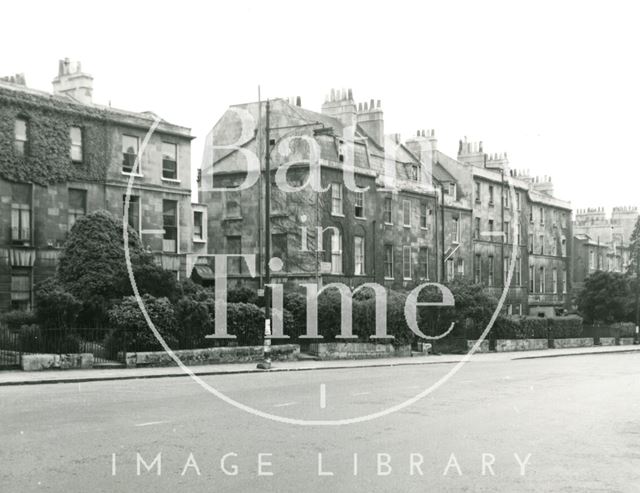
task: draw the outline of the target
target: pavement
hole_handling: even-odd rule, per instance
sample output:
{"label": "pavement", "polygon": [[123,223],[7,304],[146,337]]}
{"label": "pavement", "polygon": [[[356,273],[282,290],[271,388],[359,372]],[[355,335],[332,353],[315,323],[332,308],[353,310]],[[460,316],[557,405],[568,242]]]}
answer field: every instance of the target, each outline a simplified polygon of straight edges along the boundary
{"label": "pavement", "polygon": [[[599,347],[595,354],[564,353],[575,356],[510,360],[520,355],[478,355],[429,395],[389,414],[374,417],[436,384],[454,368],[451,364],[423,364],[333,369],[329,371],[291,371],[208,375],[201,379],[244,408],[213,396],[190,378],[157,378],[0,387],[0,491],[10,493],[134,492],[334,492],[375,493],[402,492],[637,492],[640,481],[640,353],[603,353]],[[303,425],[298,420],[335,420],[372,416],[376,419],[337,426]],[[297,420],[293,425],[251,413],[249,407],[264,414]],[[452,356],[422,358],[453,362]]]}
{"label": "pavement", "polygon": [[[181,368],[177,367],[145,368],[103,368],[76,370],[53,370],[30,372],[16,371],[0,371],[0,386],[45,384],[157,378],[184,377],[189,376]],[[364,368],[437,364],[454,364],[462,361],[465,355],[433,355],[416,355],[412,357],[322,361],[306,360],[282,362],[273,362],[272,367],[268,372],[280,372]],[[470,356],[469,361],[482,362],[491,362],[595,354],[623,353],[640,351],[640,346],[595,346],[587,348],[549,349],[545,350],[495,353],[477,353]],[[193,366],[189,368],[199,376],[233,374],[262,373],[266,370],[257,369],[254,362],[244,364],[221,364]]]}

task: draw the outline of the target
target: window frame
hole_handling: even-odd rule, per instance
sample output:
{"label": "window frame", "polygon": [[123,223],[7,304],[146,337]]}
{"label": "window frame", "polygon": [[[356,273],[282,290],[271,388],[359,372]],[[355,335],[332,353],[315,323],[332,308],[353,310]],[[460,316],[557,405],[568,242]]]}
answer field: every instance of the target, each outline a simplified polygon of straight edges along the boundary
{"label": "window frame", "polygon": [[[84,127],[77,125],[73,125],[69,127],[70,147],[70,158],[73,164],[82,164],[84,161]],[[79,143],[74,143],[73,130],[79,130]],[[74,158],[74,149],[79,149],[79,159]]]}
{"label": "window frame", "polygon": [[[162,160],[161,179],[166,181],[180,182],[178,163],[178,144],[174,142],[166,141],[163,140],[161,144],[162,154]],[[175,177],[165,176],[165,163],[173,163]],[[174,160],[169,159],[165,159],[165,146],[172,146],[173,150],[175,151]]]}
{"label": "window frame", "polygon": [[402,210],[403,216],[402,223],[403,221],[403,227],[407,228],[411,228],[411,201],[406,199],[403,199],[403,206]]}
{"label": "window frame", "polygon": [[[122,155],[123,159],[121,169],[121,173],[125,175],[142,176],[142,164],[140,161],[138,164],[138,168],[137,172],[134,172],[136,159],[139,153],[140,147],[140,137],[128,134],[122,134]],[[135,149],[135,153],[125,152],[125,139],[135,139],[136,145]],[[127,171],[129,167],[128,161],[132,161],[130,167],[131,168]]]}
{"label": "window frame", "polygon": [[[30,122],[29,118],[20,115],[15,118],[14,123],[14,146],[13,146],[15,154],[21,157],[25,157],[29,155],[30,129]],[[24,125],[24,138],[19,138],[18,133],[18,123],[23,121]],[[20,149],[19,148],[19,143],[21,144]]]}
{"label": "window frame", "polygon": [[366,219],[365,212],[365,192],[356,191],[354,194],[354,217],[357,219]]}
{"label": "window frame", "polygon": [[344,217],[344,213],[343,194],[342,184],[334,181],[331,185],[331,215],[334,216]]}
{"label": "window frame", "polygon": [[[394,270],[394,248],[393,244],[384,244],[384,257],[385,275],[385,279],[395,279]],[[387,253],[391,253],[388,258]]]}
{"label": "window frame", "polygon": [[[179,203],[177,200],[163,199],[163,210],[162,214],[163,220],[163,224],[162,222],[164,232],[163,237],[162,251],[166,253],[179,253]],[[167,209],[165,206],[171,203],[175,205],[175,207],[172,215],[167,214]],[[168,241],[175,241],[175,247],[172,249],[167,249],[166,245]],[[167,224],[167,218],[171,217],[175,218],[175,225]],[[175,238],[170,237],[173,230]]]}
{"label": "window frame", "polygon": [[[412,247],[409,245],[403,245],[402,250],[402,270],[403,280],[407,281],[412,279],[412,264],[411,260],[412,252]],[[408,277],[407,274],[407,266],[408,268]]]}

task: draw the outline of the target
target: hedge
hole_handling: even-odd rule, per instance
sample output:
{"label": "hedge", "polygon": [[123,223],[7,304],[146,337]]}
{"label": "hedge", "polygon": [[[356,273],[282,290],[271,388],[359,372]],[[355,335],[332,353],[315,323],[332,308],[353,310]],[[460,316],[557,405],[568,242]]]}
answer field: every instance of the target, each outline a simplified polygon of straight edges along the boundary
{"label": "hedge", "polygon": [[581,317],[577,316],[567,316],[565,317],[552,317],[548,318],[532,317],[499,317],[490,332],[490,337],[494,339],[522,339],[545,338],[555,339],[558,338],[577,338],[583,336],[583,321]]}
{"label": "hedge", "polygon": [[579,338],[583,336],[583,321],[582,317],[575,315],[571,316],[548,318],[549,326],[549,338],[553,339],[566,338]]}

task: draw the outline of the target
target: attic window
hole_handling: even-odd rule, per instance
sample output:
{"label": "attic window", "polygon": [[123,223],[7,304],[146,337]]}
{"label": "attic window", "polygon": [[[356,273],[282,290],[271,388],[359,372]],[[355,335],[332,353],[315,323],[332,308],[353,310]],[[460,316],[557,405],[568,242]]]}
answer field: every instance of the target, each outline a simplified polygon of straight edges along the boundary
{"label": "attic window", "polygon": [[416,165],[409,165],[409,171],[408,169],[409,179],[413,181],[418,181],[418,166]]}
{"label": "attic window", "polygon": [[271,146],[275,146],[276,142],[276,140],[274,139],[270,139],[269,141],[269,145]]}

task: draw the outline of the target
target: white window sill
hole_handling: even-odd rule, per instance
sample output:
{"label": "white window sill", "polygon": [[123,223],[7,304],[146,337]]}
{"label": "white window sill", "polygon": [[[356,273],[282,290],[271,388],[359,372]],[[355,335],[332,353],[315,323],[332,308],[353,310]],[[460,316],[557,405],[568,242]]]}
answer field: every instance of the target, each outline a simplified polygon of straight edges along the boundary
{"label": "white window sill", "polygon": [[339,217],[344,218],[345,216],[344,214],[335,212],[332,211],[331,214],[334,217]]}
{"label": "white window sill", "polygon": [[193,242],[196,243],[203,244],[207,243],[207,240],[205,239],[193,238]]}
{"label": "white window sill", "polygon": [[387,226],[393,226],[393,223],[389,222],[384,222],[384,225]]}
{"label": "white window sill", "polygon": [[411,225],[408,225],[404,224],[403,227],[409,229],[411,228]]}
{"label": "white window sill", "polygon": [[121,170],[121,174],[125,176],[130,176],[137,177],[141,178],[145,176],[144,175],[137,173],[133,173],[122,171]]}
{"label": "white window sill", "polygon": [[384,277],[384,280],[392,281],[396,279],[393,277]]}
{"label": "white window sill", "polygon": [[355,216],[353,217],[357,220],[366,221],[367,218],[365,217]]}
{"label": "white window sill", "polygon": [[161,177],[161,180],[166,182],[175,183],[181,183],[181,180],[177,179],[173,179],[169,178]]}

